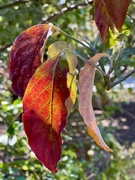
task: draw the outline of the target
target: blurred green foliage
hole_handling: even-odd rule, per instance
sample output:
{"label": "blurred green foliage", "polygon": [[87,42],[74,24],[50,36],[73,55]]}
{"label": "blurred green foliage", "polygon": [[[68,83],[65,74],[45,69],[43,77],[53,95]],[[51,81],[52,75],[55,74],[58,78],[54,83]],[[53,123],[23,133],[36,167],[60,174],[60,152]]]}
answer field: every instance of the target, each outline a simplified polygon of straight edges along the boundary
{"label": "blurred green foliage", "polygon": [[[129,9],[129,17],[127,17],[126,22],[121,31],[116,38],[110,31],[110,38],[105,46],[102,45],[95,25],[93,21],[93,10],[92,5],[83,6],[80,8],[74,8],[73,10],[62,13],[63,8],[69,8],[84,3],[81,0],[76,2],[75,0],[57,0],[49,2],[46,0],[31,0],[19,1],[15,6],[11,5],[17,1],[0,0],[0,179],[9,180],[43,180],[67,180],[71,179],[76,180],[109,180],[122,180],[133,180],[135,175],[134,171],[135,167],[135,154],[134,152],[135,146],[134,142],[130,148],[120,145],[114,137],[116,128],[111,127],[107,129],[98,122],[102,133],[108,145],[114,150],[113,155],[105,152],[95,145],[93,141],[87,134],[86,129],[76,107],[70,116],[67,128],[69,134],[63,133],[63,151],[62,158],[59,164],[59,171],[56,175],[51,173],[36,159],[34,154],[28,146],[26,136],[23,130],[23,125],[21,119],[22,105],[21,101],[13,92],[11,88],[11,83],[8,76],[8,57],[11,46],[15,38],[24,30],[30,26],[48,21],[53,23],[69,34],[81,40],[77,32],[74,28],[78,29],[79,33],[93,45],[97,37],[96,50],[100,52],[105,50],[112,54],[114,58],[117,57],[119,46],[119,40],[125,40],[125,49],[120,62],[115,70],[114,78],[117,78],[119,75],[132,67],[135,67],[135,50],[133,46],[134,32],[135,13],[134,11],[135,5],[133,2]],[[106,111],[100,120],[111,116],[122,107],[117,107],[113,101],[110,105],[105,107]],[[71,43],[71,40],[63,35],[56,32],[49,40],[48,43],[49,44],[57,40],[65,40]],[[77,47],[78,52],[83,56],[86,57],[94,54],[74,42],[73,42]],[[103,85],[101,86],[97,86],[98,96],[103,91]],[[118,102],[119,95],[112,91],[110,97],[115,97]],[[105,59],[101,62],[104,66],[110,63]],[[103,84],[103,77],[96,82],[99,84]],[[53,14],[61,13],[61,15],[53,18]],[[78,67],[81,68],[83,63],[79,61]],[[7,7],[1,8],[7,4],[11,4]],[[122,64],[124,71],[121,71],[121,64]]]}

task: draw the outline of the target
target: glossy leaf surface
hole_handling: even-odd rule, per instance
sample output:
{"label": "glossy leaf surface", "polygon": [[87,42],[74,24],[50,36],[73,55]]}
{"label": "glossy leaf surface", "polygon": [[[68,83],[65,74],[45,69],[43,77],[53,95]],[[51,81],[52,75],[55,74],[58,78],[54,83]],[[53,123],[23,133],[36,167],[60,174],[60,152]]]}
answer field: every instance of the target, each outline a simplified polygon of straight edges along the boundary
{"label": "glossy leaf surface", "polygon": [[58,171],[56,169],[58,161],[60,160],[62,148],[61,149],[62,144],[61,133],[64,128],[66,124],[66,120],[68,113],[68,111],[65,105],[65,101],[69,96],[69,90],[67,87],[67,74],[69,70],[67,62],[64,60],[60,60],[60,53],[57,57],[49,59],[42,65],[38,68],[29,83],[26,90],[23,100],[23,119],[25,131],[28,137],[28,141],[30,146],[39,160],[51,171],[55,173]]}
{"label": "glossy leaf surface", "polygon": [[[111,149],[107,146],[102,137],[99,129],[97,125],[95,116],[92,105],[92,93],[94,81],[95,71],[95,67],[91,66],[90,64],[86,63],[84,67],[80,72],[79,77],[79,109],[80,113],[83,118],[85,123],[87,126],[88,132],[91,137],[92,135],[92,137],[98,145],[102,148],[107,151],[111,151]],[[99,59],[104,56],[106,56],[106,54],[100,53],[98,54],[97,54],[89,60],[92,62],[96,64]]]}
{"label": "glossy leaf surface", "polygon": [[50,34],[51,36],[51,28],[50,26],[46,24],[41,24],[43,25],[37,25],[29,28],[20,34],[16,39],[13,44],[10,54],[10,78],[12,82],[12,87],[15,93],[21,97],[23,97],[26,87],[30,79],[35,71],[42,63],[43,49],[47,39]]}

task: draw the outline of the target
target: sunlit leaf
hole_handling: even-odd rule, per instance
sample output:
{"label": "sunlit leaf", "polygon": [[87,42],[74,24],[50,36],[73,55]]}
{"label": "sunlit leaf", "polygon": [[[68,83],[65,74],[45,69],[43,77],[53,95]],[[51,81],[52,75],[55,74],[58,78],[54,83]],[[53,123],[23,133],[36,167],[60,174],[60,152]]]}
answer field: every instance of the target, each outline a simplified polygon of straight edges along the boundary
{"label": "sunlit leaf", "polygon": [[10,78],[12,82],[12,87],[15,93],[21,97],[23,97],[26,87],[30,79],[35,71],[42,63],[43,49],[45,44],[48,37],[52,33],[51,28],[50,26],[46,24],[41,24],[43,25],[37,25],[29,28],[20,34],[16,39],[13,44],[10,54]]}
{"label": "sunlit leaf", "polygon": [[66,102],[66,104],[69,114],[75,102],[76,98],[76,90],[77,92],[76,87],[76,67],[78,63],[77,61],[77,57],[74,55],[72,51],[75,50],[75,47],[71,44],[68,45],[65,41],[59,41],[57,42],[56,42],[50,45],[48,49],[48,55],[51,57],[53,57],[57,55],[58,53],[63,52],[63,55],[66,60],[67,60],[69,67],[69,73],[67,75],[67,85],[70,91],[70,95]]}
{"label": "sunlit leaf", "polygon": [[[71,51],[72,50],[68,49],[66,51],[66,55],[69,66],[69,72],[67,76],[67,85],[70,91],[70,95],[66,102],[66,105],[68,109],[69,114],[72,108],[75,103],[77,94],[76,79],[77,72],[76,71],[76,67],[78,63],[77,58]],[[74,48],[73,45],[70,45],[73,51]]]}
{"label": "sunlit leaf", "polygon": [[[112,151],[106,144],[103,139],[101,135],[100,131],[97,125],[95,116],[92,105],[92,93],[94,80],[95,72],[95,67],[87,63],[86,63],[84,67],[80,72],[79,77],[79,109],[80,113],[83,118],[85,123],[87,126],[88,131],[89,135],[91,135],[97,144],[102,148],[107,151]],[[89,60],[92,62],[96,64],[99,59],[104,56],[108,56],[106,54],[100,53],[98,54],[97,54]]]}
{"label": "sunlit leaf", "polygon": [[68,44],[64,41],[58,41],[54,43],[49,46],[47,54],[51,57],[57,56],[60,52],[67,48],[69,48]]}
{"label": "sunlit leaf", "polygon": [[57,172],[57,164],[60,159],[61,155],[61,146],[62,144],[61,133],[64,128],[66,124],[66,120],[68,113],[68,111],[65,105],[65,101],[69,96],[69,90],[67,87],[67,74],[69,71],[68,64],[66,60],[60,60],[61,53],[57,57],[49,59],[42,65],[38,68],[27,86],[25,94],[23,100],[23,119],[25,131],[28,137],[28,142],[38,159],[50,170],[55,173]]}

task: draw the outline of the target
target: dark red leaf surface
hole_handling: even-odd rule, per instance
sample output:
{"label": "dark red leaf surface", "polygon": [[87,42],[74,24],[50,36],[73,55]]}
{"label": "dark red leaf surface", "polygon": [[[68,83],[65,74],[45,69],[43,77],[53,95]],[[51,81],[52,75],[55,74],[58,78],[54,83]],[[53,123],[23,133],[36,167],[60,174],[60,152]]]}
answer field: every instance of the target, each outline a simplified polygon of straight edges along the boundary
{"label": "dark red leaf surface", "polygon": [[104,0],[105,4],[106,4],[106,8],[108,12],[108,13],[110,16],[117,29],[120,31],[124,23],[126,16],[129,4],[131,3],[131,0]]}
{"label": "dark red leaf surface", "polygon": [[64,128],[66,124],[66,119],[68,115],[68,111],[65,105],[65,101],[69,96],[69,90],[67,87],[67,73],[69,72],[68,63],[64,60],[60,60],[60,54],[56,57],[48,60],[36,70],[27,87],[23,99],[23,119],[25,131],[27,135],[29,144],[32,149],[39,160],[51,171],[55,173],[57,172],[57,164],[60,159],[61,155],[62,147],[62,142],[61,133]]}
{"label": "dark red leaf surface", "polygon": [[37,25],[29,28],[25,31],[20,34],[16,39],[13,44],[10,54],[10,69],[9,67],[10,74],[10,78],[12,82],[12,87],[15,93],[21,97],[23,97],[26,87],[30,79],[37,68],[41,65],[42,61],[42,54],[43,48],[48,37],[51,33],[51,28],[50,26],[46,24],[41,24],[43,25]]}
{"label": "dark red leaf surface", "polygon": [[111,28],[113,32],[114,26],[116,27],[118,31],[120,31],[124,23],[126,16],[129,4],[130,4],[131,0],[95,0],[94,3],[95,8],[94,9],[94,18],[97,26],[100,32],[101,38],[103,43],[105,43],[107,41],[109,28]]}
{"label": "dark red leaf surface", "polygon": [[101,38],[103,43],[105,43],[106,42],[108,37],[108,32],[110,26],[113,30],[113,23],[110,17],[106,8],[106,6],[104,2],[105,1],[99,0],[95,0],[94,16],[95,21],[98,28],[99,29]]}

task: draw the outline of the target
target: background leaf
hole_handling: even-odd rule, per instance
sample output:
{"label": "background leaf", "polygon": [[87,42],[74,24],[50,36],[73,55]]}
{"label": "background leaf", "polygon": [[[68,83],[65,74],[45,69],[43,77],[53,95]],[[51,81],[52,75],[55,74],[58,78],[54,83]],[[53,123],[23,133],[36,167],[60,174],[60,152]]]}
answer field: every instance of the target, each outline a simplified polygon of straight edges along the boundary
{"label": "background leaf", "polygon": [[16,39],[13,44],[10,54],[10,78],[12,82],[12,87],[15,93],[21,97],[23,97],[26,87],[30,79],[37,68],[41,65],[42,61],[43,49],[47,39],[50,34],[51,36],[51,28],[50,26],[46,24],[41,24],[43,25],[37,25],[29,28],[20,34]]}
{"label": "background leaf", "polygon": [[[92,93],[94,80],[95,72],[95,67],[92,66],[87,63],[86,63],[84,67],[80,72],[79,77],[79,109],[80,113],[82,116],[86,125],[87,125],[89,135],[91,135],[97,144],[102,148],[107,151],[112,151],[106,144],[103,139],[101,135],[100,131],[96,123],[96,119],[94,113],[92,105]],[[107,55],[103,53],[99,53],[90,59],[90,61],[96,64],[99,59],[104,56],[108,56]]]}
{"label": "background leaf", "polygon": [[66,77],[69,70],[67,62],[64,60],[60,60],[60,54],[57,57],[49,59],[42,65],[37,69],[34,75],[30,81],[27,87],[26,92],[23,99],[23,119],[25,131],[28,137],[29,144],[39,160],[50,170],[55,173],[57,172],[56,166],[58,161],[60,160],[61,154],[61,148],[62,140],[60,135],[62,131],[66,124],[66,119],[68,114],[67,109],[65,105],[65,102],[69,95],[69,91],[67,87],[67,81]]}
{"label": "background leaf", "polygon": [[108,12],[108,13],[116,27],[118,31],[120,31],[124,23],[126,16],[129,4],[131,3],[131,0],[115,0],[111,1],[105,0],[104,1],[106,5],[106,8]]}
{"label": "background leaf", "polygon": [[100,32],[101,38],[103,43],[107,43],[106,42],[108,38],[108,34],[109,28],[111,28],[113,32],[113,25],[114,27],[114,24],[118,31],[120,31],[124,23],[126,16],[129,4],[130,4],[131,0],[116,0],[112,1],[106,0],[95,0],[94,3],[95,6],[94,11],[94,18],[97,26]]}
{"label": "background leaf", "polygon": [[100,31],[100,35],[103,43],[105,43],[107,41],[109,28],[110,26],[113,31],[113,23],[111,17],[110,17],[106,8],[106,6],[104,2],[105,1],[99,0],[95,0],[94,7],[95,5],[94,12],[94,18],[99,31]]}

